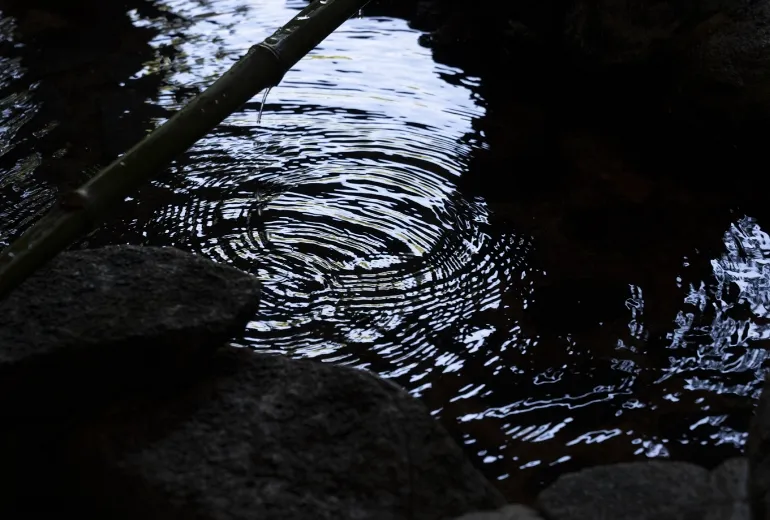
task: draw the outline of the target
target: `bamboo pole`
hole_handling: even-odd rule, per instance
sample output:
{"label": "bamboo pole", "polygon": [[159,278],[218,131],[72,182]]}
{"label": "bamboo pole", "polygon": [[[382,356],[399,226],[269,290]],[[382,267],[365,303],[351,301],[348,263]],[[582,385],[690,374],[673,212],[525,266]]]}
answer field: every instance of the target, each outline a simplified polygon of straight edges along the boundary
{"label": "bamboo pole", "polygon": [[126,153],[114,161],[76,190],[63,194],[54,208],[0,254],[0,301],[34,272],[108,216],[115,205],[122,203],[127,195],[203,137],[262,90],[279,84],[286,72],[352,15],[362,8],[369,0],[313,0],[308,6],[264,41],[256,45],[217,81]]}

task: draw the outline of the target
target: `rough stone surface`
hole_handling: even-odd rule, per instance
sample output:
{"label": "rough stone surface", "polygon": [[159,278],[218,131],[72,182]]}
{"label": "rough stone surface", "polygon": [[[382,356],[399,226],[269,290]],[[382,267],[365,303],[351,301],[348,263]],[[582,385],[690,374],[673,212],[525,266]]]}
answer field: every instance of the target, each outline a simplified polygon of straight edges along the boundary
{"label": "rough stone surface", "polygon": [[748,459],[741,457],[726,460],[711,472],[711,488],[713,492],[708,502],[711,506],[703,517],[707,520],[751,520],[750,505],[748,499]]}
{"label": "rough stone surface", "polygon": [[[475,510],[492,509],[504,505],[503,497],[468,463],[461,450],[419,402],[397,387],[366,372],[353,369],[229,349],[212,361],[209,381],[188,397],[146,407],[126,406],[96,419],[78,434],[67,452],[74,454],[69,478],[79,471],[84,503],[99,509],[95,514],[105,518],[288,519],[447,519]],[[125,411],[133,409],[143,410],[138,415]]]}
{"label": "rough stone surface", "polygon": [[755,520],[761,520],[770,519],[770,392],[766,386],[763,391],[753,417],[746,446],[746,453],[749,463],[749,496]]}
{"label": "rough stone surface", "polygon": [[595,66],[639,67],[635,80],[662,89],[672,110],[707,120],[717,117],[719,124],[741,125],[770,116],[770,2],[763,0],[748,2],[741,0],[711,0],[703,2],[693,2],[686,0],[576,0],[567,11],[565,25],[565,46],[576,61]]}
{"label": "rough stone surface", "polygon": [[[184,369],[185,365],[201,358],[195,352],[212,349],[242,330],[257,310],[259,299],[259,285],[256,278],[226,266],[170,248],[118,246],[64,253],[22,285],[4,301],[0,302],[0,413],[14,411],[26,415],[42,412],[49,413],[58,405],[64,405],[62,412],[68,414],[73,400],[93,398],[125,383],[142,384],[139,379]],[[78,388],[88,395],[78,396]],[[140,370],[141,378],[133,370]]]}
{"label": "rough stone surface", "polygon": [[454,520],[542,520],[542,518],[537,512],[530,508],[519,504],[511,504],[497,510],[491,511],[482,511],[470,513],[457,518]]}
{"label": "rough stone surface", "polygon": [[735,498],[731,493],[736,492],[740,462],[729,462],[713,474],[702,468],[688,463],[664,461],[628,463],[596,467],[563,476],[539,495],[538,504],[545,516],[553,520],[577,520],[621,518],[625,520],[704,518],[716,520],[743,519],[748,517],[732,516],[748,509],[734,506]]}
{"label": "rough stone surface", "polygon": [[751,6],[741,10],[721,11],[703,21],[692,30],[679,50],[680,54],[678,62],[682,64],[681,94],[697,102],[699,106],[728,114],[730,122],[736,125],[770,115],[770,18],[770,2],[762,0],[743,5]]}

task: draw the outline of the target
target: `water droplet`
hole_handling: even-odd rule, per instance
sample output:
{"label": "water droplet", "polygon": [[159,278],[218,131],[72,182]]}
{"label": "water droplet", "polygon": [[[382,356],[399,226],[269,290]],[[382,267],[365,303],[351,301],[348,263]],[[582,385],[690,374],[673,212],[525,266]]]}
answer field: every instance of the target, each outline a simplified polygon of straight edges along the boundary
{"label": "water droplet", "polygon": [[127,166],[124,164],[126,163],[122,161],[118,164],[121,164],[119,165],[123,167]]}
{"label": "water droplet", "polygon": [[310,19],[310,17],[306,16],[299,16],[295,18],[297,19],[295,20],[300,21],[304,21]]}

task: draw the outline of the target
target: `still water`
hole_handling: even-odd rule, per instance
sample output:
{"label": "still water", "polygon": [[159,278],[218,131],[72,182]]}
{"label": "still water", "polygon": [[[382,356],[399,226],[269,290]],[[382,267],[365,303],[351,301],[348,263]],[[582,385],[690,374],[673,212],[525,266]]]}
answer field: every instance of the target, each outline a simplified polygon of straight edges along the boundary
{"label": "still water", "polygon": [[[682,258],[681,274],[670,282],[681,303],[664,334],[651,334],[645,324],[645,287],[627,281],[613,305],[625,315],[621,332],[610,331],[605,346],[582,342],[567,331],[535,330],[520,323],[538,296],[538,281],[549,276],[531,254],[540,244],[524,232],[493,223],[494,212],[482,198],[466,196],[456,188],[474,151],[487,146],[472,121],[484,115],[483,101],[476,92],[480,79],[433,62],[430,51],[417,43],[420,35],[400,19],[362,16],[351,19],[294,68],[264,99],[260,94],[175,163],[162,178],[129,197],[119,217],[91,235],[82,246],[129,243],[176,246],[254,274],[264,282],[262,306],[237,346],[369,369],[394,380],[425,401],[479,465],[512,498],[525,489],[533,491],[562,472],[597,463],[648,457],[672,457],[712,464],[743,449],[748,412],[759,391],[766,352],[757,343],[770,337],[770,238],[752,218],[740,215],[722,233],[723,253],[712,258]],[[178,17],[148,18],[131,11],[133,25],[155,29],[156,55],[135,78],[164,71],[166,79],[156,104],[173,110],[183,106],[186,97],[210,84],[250,47],[295,15],[305,2],[274,0],[165,1],[160,6]],[[56,190],[35,174],[41,155],[33,150],[0,170],[0,246],[35,219],[52,201]],[[34,88],[12,91],[25,69],[8,51],[0,65],[0,158],[21,141],[15,135],[39,109]],[[551,319],[573,312],[566,303]]]}

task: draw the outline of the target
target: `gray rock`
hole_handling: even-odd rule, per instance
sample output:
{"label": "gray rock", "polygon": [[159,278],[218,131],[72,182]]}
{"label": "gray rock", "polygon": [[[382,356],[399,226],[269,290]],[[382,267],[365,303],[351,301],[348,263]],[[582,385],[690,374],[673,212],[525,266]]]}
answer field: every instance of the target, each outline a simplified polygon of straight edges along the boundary
{"label": "gray rock", "polygon": [[751,425],[746,446],[746,453],[749,463],[749,496],[755,520],[765,520],[770,519],[770,390],[765,385],[754,415]]}
{"label": "gray rock", "polygon": [[78,406],[102,398],[106,399],[118,388],[141,385],[151,380],[176,377],[207,356],[210,351],[244,329],[257,310],[259,299],[259,285],[256,278],[226,266],[170,248],[120,246],[64,253],[28,280],[0,304],[0,411],[7,414],[35,415],[58,413],[69,417]]}
{"label": "gray rock", "polygon": [[541,516],[534,510],[525,506],[517,504],[510,504],[500,509],[492,511],[483,511],[470,513],[457,518],[454,520],[542,520]]}
{"label": "gray rock", "polygon": [[505,503],[499,493],[472,467],[460,449],[420,403],[399,388],[367,372],[311,362],[257,354],[238,349],[226,349],[210,365],[212,376],[195,391],[188,407],[178,398],[137,414],[113,410],[79,432],[68,452],[73,454],[72,472],[79,473],[84,503],[99,509],[98,516],[106,518],[278,519],[390,520],[413,518],[424,520],[451,518],[470,511],[497,508]]}
{"label": "gray rock", "polygon": [[748,460],[742,457],[729,459],[721,464],[711,472],[711,485],[712,493],[707,502],[713,505],[706,511],[705,520],[751,520],[751,514],[748,499]]}
{"label": "gray rock", "polygon": [[563,476],[538,496],[538,503],[545,516],[553,520],[595,520],[604,519],[645,520],[660,520],[694,518],[727,519],[740,517],[732,515],[733,498],[728,491],[734,489],[735,480],[732,476],[739,464],[729,463],[713,476],[703,468],[687,463],[663,461],[647,461],[596,467]]}

